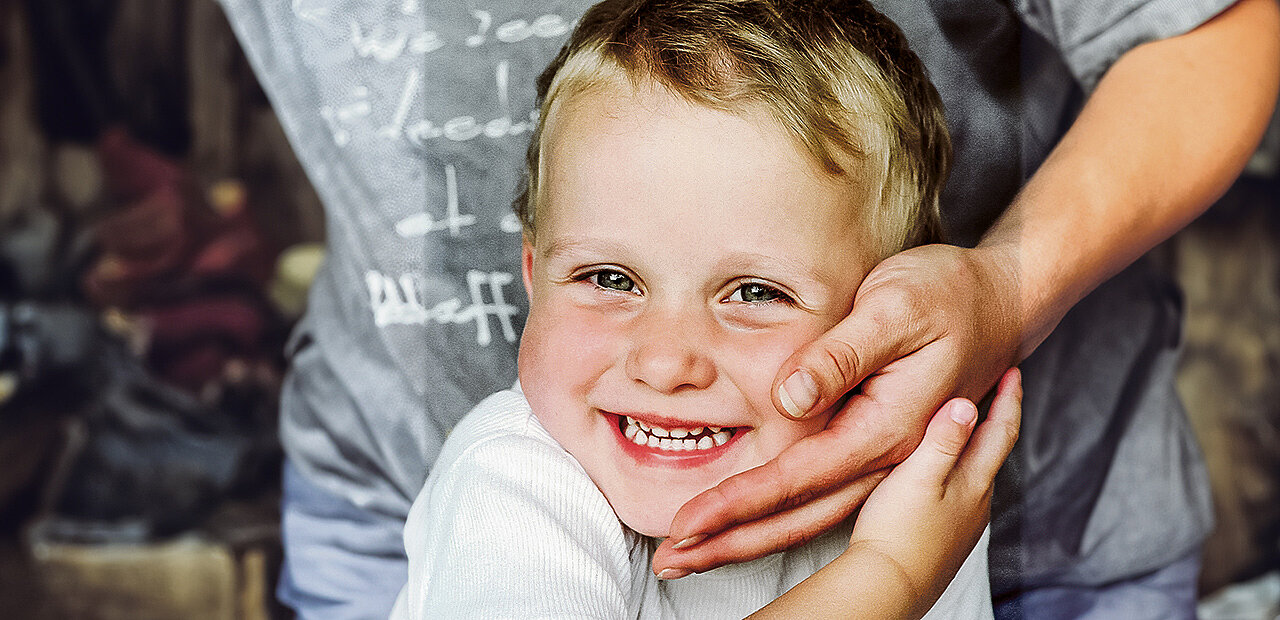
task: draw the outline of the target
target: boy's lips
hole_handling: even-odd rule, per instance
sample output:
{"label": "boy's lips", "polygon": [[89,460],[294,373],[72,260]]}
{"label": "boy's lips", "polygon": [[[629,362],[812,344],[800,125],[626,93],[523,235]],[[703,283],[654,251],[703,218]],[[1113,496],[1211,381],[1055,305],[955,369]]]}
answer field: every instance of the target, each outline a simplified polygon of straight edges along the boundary
{"label": "boy's lips", "polygon": [[729,429],[746,429],[751,427],[732,423],[718,422],[703,420],[695,421],[687,420],[659,414],[634,411],[622,412],[596,407],[596,410],[605,415],[632,419],[644,424],[669,429],[682,428],[687,429],[699,427],[713,427]]}
{"label": "boy's lips", "polygon": [[[686,422],[673,422],[668,418],[649,416],[637,416],[601,411],[614,422],[610,426],[615,429],[615,436],[624,451],[643,465],[674,468],[699,467],[717,459],[728,451],[744,431],[749,431],[751,427],[738,427],[703,425]],[[662,420],[661,424],[649,420]]]}

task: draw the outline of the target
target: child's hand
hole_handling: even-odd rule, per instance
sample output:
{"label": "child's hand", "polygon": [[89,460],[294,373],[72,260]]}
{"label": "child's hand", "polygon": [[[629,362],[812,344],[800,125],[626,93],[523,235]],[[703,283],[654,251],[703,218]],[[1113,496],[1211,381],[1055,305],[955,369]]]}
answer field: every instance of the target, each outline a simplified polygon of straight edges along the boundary
{"label": "child's hand", "polygon": [[1000,381],[989,415],[970,439],[978,412],[970,401],[957,398],[944,405],[931,419],[922,442],[905,461],[897,466],[869,496],[857,518],[848,553],[867,554],[895,567],[906,589],[917,602],[920,614],[928,609],[948,585],[983,532],[989,518],[992,484],[997,471],[1010,453],[1018,435],[1021,411],[1020,373],[1011,368]]}
{"label": "child's hand", "polygon": [[881,620],[919,619],[930,609],[950,583],[981,536],[989,517],[993,479],[1017,439],[1021,410],[1021,388],[1019,371],[1011,368],[1002,379],[988,417],[974,433],[977,410],[969,400],[952,399],[933,415],[921,444],[883,480],[865,501],[857,518],[848,549],[829,564],[752,616],[756,618],[848,618],[856,612],[858,618]]}

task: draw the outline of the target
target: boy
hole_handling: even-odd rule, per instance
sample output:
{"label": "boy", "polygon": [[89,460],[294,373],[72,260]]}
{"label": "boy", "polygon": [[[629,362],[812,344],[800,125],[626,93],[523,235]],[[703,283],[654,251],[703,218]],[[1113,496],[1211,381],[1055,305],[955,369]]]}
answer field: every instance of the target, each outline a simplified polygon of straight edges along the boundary
{"label": "boy", "polygon": [[[517,207],[524,226],[523,274],[532,305],[520,348],[521,392],[501,392],[476,408],[451,436],[405,526],[411,573],[395,614],[647,616],[740,616],[759,609],[811,575],[819,578],[776,602],[778,614],[844,599],[868,614],[919,616],[942,593],[932,613],[942,617],[991,617],[986,571],[985,490],[1009,447],[986,428],[959,468],[982,473],[958,477],[950,505],[929,504],[911,465],[869,500],[857,528],[846,526],[796,550],[679,581],[657,581],[647,568],[655,545],[682,504],[730,476],[772,461],[784,448],[825,427],[827,415],[792,422],[775,414],[769,394],[775,370],[789,355],[846,316],[859,283],[872,266],[900,250],[938,240],[937,198],[948,167],[949,144],[938,98],[897,28],[863,2],[796,3],[768,1],[641,2],[606,1],[591,9],[538,85],[543,115],[529,151],[529,186]],[[1015,404],[1007,381],[990,424],[1007,426]],[[953,402],[932,424],[925,445],[945,433],[948,415],[973,407]],[[884,551],[876,546],[897,534],[926,532],[930,537]],[[867,569],[884,556],[911,578]],[[847,599],[849,592],[882,587],[883,600]],[[893,512],[903,502],[932,508],[907,514]],[[932,523],[930,512],[954,519]]]}

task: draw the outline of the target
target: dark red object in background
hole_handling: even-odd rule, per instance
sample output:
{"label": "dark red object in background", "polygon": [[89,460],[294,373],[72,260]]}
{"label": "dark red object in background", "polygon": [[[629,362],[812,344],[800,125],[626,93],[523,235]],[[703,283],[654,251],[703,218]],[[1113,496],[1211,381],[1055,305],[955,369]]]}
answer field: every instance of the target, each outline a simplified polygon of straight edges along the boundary
{"label": "dark red object in background", "polygon": [[101,251],[83,277],[84,295],[101,309],[118,308],[130,317],[148,365],[161,378],[195,393],[220,379],[229,360],[275,358],[279,344],[272,336],[281,323],[262,294],[273,270],[276,251],[268,245],[249,212],[246,193],[236,182],[224,182],[209,192],[200,191],[178,163],[131,138],[119,128],[105,132],[98,146],[103,169],[107,200],[116,207],[94,227],[94,237]]}

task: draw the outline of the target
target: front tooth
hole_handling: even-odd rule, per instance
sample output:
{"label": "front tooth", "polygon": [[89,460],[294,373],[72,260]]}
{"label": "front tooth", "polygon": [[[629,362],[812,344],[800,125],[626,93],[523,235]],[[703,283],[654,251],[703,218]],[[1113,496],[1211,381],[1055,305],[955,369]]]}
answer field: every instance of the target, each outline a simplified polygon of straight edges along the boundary
{"label": "front tooth", "polygon": [[627,439],[631,439],[639,432],[639,428],[636,425],[628,424],[624,431],[624,435]]}
{"label": "front tooth", "polygon": [[711,448],[716,445],[713,441],[711,436],[704,435],[697,442],[697,449],[702,450],[706,450]]}
{"label": "front tooth", "polygon": [[650,435],[647,442],[647,446],[651,448],[655,448],[659,447],[660,443],[660,439],[656,436]]}
{"label": "front tooth", "polygon": [[730,433],[723,431],[719,431],[721,432],[716,432],[711,436],[716,446],[720,446],[727,442],[730,438]]}
{"label": "front tooth", "polygon": [[668,430],[664,428],[656,426],[652,426],[651,434],[656,435],[660,437],[666,437],[670,436]]}
{"label": "front tooth", "polygon": [[670,435],[671,437],[680,439],[686,437],[689,433],[687,429],[680,428],[670,429]]}
{"label": "front tooth", "polygon": [[637,430],[631,440],[636,444],[642,446],[647,444],[649,437],[645,432],[641,430]]}
{"label": "front tooth", "polygon": [[698,443],[695,439],[685,439],[680,442],[684,450],[691,451],[697,449]]}

